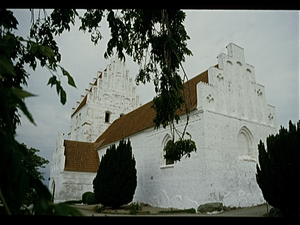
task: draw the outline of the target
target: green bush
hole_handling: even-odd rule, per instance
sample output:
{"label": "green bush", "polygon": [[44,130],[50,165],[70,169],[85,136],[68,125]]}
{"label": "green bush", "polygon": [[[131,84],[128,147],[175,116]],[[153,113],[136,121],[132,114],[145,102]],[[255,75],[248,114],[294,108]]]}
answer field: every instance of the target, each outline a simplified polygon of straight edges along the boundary
{"label": "green bush", "polygon": [[126,209],[124,210],[129,210],[131,215],[133,215],[137,213],[138,211],[142,210],[142,208],[141,204],[137,203],[139,202],[135,203],[134,202],[132,203],[124,208]]}
{"label": "green bush", "polygon": [[105,155],[102,156],[97,174],[93,182],[93,186],[95,197],[99,203],[103,205],[112,207],[113,208],[117,208],[122,205],[131,202],[137,185],[137,172],[135,166],[136,163],[133,155],[132,154],[132,149],[130,141],[127,142],[123,140],[120,140],[118,148],[114,145],[110,146],[107,150]]}
{"label": "green bush", "polygon": [[86,204],[90,205],[93,204],[97,204],[98,203],[95,197],[94,193],[89,193],[86,198]]}
{"label": "green bush", "polygon": [[82,194],[82,203],[85,204],[86,204],[86,199],[89,194],[94,193],[92,192],[86,192]]}
{"label": "green bush", "polygon": [[261,140],[258,146],[259,154],[259,167],[257,164],[257,172],[256,176],[257,182],[262,191],[264,198],[269,204],[278,209],[283,213],[283,216],[299,216],[300,210],[299,204],[300,200],[299,189],[300,191],[300,119],[296,126],[289,120],[289,130],[281,127],[278,134],[274,135],[270,135],[267,139],[267,148],[266,150],[264,144]]}

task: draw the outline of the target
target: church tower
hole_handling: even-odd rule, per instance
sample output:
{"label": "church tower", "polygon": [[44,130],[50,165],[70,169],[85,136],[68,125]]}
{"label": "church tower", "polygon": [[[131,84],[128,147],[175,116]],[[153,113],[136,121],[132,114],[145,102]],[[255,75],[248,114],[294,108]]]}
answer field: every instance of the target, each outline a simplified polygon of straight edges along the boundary
{"label": "church tower", "polygon": [[81,95],[81,100],[77,102],[77,106],[72,109],[71,122],[71,130],[68,135],[70,140],[92,142],[109,127],[113,121],[140,106],[139,97],[136,93],[136,87],[133,83],[133,79],[129,75],[129,70],[126,68],[125,63],[116,58],[114,58],[105,70],[97,73],[97,76],[92,83],[89,84],[89,88],[86,91],[85,95]]}

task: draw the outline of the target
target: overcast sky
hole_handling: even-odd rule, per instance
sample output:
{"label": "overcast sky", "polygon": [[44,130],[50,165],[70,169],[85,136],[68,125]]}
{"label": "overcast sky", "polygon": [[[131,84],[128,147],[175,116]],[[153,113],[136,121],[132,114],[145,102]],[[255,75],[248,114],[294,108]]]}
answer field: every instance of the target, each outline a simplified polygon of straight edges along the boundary
{"label": "overcast sky", "polygon": [[[227,53],[226,47],[231,41],[244,49],[246,62],[255,66],[256,82],[265,86],[267,103],[276,107],[277,123],[277,129],[282,125],[286,127],[290,119],[295,123],[299,118],[299,11],[262,11],[228,10],[224,11],[216,10],[186,10],[186,19],[184,23],[188,34],[192,38],[188,42],[188,47],[194,55],[187,58],[183,65],[189,78],[194,77],[217,63],[217,56],[221,53]],[[62,82],[67,93],[67,102],[64,106],[60,104],[55,88],[52,89],[46,85],[51,75],[47,69],[37,68],[35,72],[29,69],[30,77],[26,90],[39,96],[26,99],[27,106],[32,114],[37,126],[32,125],[23,115],[21,119],[23,125],[17,129],[17,140],[24,143],[29,147],[33,147],[41,150],[40,155],[51,161],[58,133],[60,131],[66,134],[70,133],[70,123],[71,109],[76,106],[76,101],[80,101],[80,96],[97,75],[97,71],[103,71],[110,62],[103,57],[110,35],[105,19],[101,25],[103,38],[96,47],[91,41],[89,33],[78,32],[79,23],[69,31],[56,38],[62,57],[61,65],[74,77],[77,89],[68,86],[65,77]],[[29,10],[24,9],[20,10],[14,9],[13,11],[19,22],[19,30],[15,33],[24,37],[29,36],[29,31],[31,15]],[[154,89],[152,84],[144,85],[138,85],[137,91],[143,104],[151,100],[154,96]],[[132,77],[136,75],[139,67],[133,63],[131,59],[127,57],[126,63]],[[44,171],[47,185],[48,185],[50,162]],[[36,17],[39,10],[35,10]]]}

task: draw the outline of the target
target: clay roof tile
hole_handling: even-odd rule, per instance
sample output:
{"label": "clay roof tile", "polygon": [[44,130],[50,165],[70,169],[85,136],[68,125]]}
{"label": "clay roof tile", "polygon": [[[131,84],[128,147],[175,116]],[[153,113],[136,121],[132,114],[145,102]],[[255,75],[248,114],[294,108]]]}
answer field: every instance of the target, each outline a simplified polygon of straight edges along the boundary
{"label": "clay roof tile", "polygon": [[[153,105],[153,101],[151,101],[116,120],[109,126],[103,134],[99,136],[95,142],[95,145],[97,149],[119,140],[123,138],[129,137],[129,136],[154,126],[153,120],[156,114],[155,110],[151,106]],[[190,111],[196,109],[197,105],[197,92],[196,87],[199,82],[203,82],[208,83],[208,71],[206,71],[186,82],[185,83],[185,99],[188,105],[190,102]],[[185,107],[177,111],[178,115],[182,115],[186,113]],[[190,94],[189,90],[190,88]]]}

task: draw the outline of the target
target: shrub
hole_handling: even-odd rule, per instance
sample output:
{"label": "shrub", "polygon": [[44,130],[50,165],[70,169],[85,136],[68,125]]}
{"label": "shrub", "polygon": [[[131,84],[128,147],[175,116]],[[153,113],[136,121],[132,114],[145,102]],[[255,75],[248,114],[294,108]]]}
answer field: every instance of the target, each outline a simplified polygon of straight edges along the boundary
{"label": "shrub", "polygon": [[135,203],[134,202],[132,203],[124,208],[126,209],[124,210],[129,210],[131,215],[133,215],[137,213],[138,211],[142,210],[142,208],[141,204],[137,203],[139,202]]}
{"label": "shrub", "polygon": [[98,203],[95,197],[94,193],[89,193],[86,198],[86,204],[90,205],[93,204],[97,204]]}
{"label": "shrub", "polygon": [[300,208],[299,206],[300,198],[299,192],[300,188],[300,134],[300,120],[298,120],[297,127],[289,120],[289,130],[281,127],[278,134],[274,135],[270,135],[267,139],[267,151],[262,141],[261,140],[258,146],[259,154],[259,167],[257,164],[257,170],[256,179],[265,199],[268,203],[282,212],[284,216],[299,216]]}
{"label": "shrub", "polygon": [[105,206],[109,206],[113,208],[117,208],[122,205],[131,202],[137,185],[137,178],[136,176],[137,172],[135,166],[136,163],[133,155],[132,154],[132,149],[130,141],[127,142],[121,139],[117,148],[114,144],[108,148],[105,155],[102,156],[97,174],[93,181],[93,185],[95,196],[98,202]]}
{"label": "shrub", "polygon": [[88,195],[89,194],[94,192],[85,192],[84,194],[83,192],[82,199],[82,203],[85,204],[86,204],[86,199]]}

